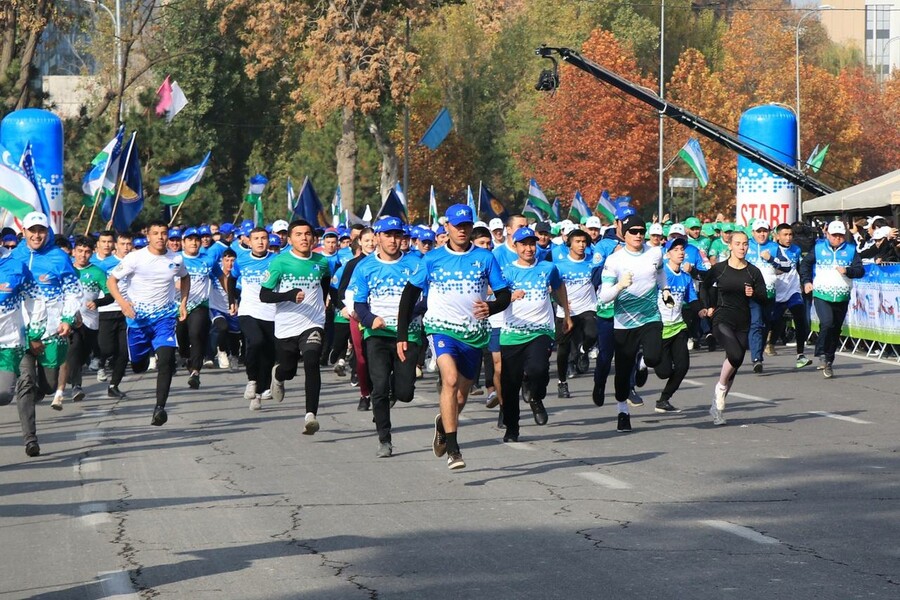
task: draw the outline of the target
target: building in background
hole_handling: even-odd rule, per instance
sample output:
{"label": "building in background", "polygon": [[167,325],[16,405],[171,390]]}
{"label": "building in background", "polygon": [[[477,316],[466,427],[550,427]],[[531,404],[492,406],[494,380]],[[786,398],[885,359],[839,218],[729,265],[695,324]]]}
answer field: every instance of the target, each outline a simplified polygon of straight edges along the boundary
{"label": "building in background", "polygon": [[833,9],[820,12],[820,18],[831,39],[835,42],[847,45],[854,45],[864,52],[865,65],[870,68],[881,78],[887,77],[895,69],[900,68],[900,0],[824,0],[821,4],[829,4]]}

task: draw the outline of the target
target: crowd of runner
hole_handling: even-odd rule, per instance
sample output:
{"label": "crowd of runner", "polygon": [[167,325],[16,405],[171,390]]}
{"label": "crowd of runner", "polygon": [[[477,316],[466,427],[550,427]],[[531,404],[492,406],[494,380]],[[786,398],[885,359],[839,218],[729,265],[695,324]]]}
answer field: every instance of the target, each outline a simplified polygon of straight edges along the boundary
{"label": "crowd of runner", "polygon": [[788,320],[796,334],[796,369],[812,365],[805,348],[813,306],[820,326],[813,354],[825,378],[831,378],[841,327],[847,312],[852,279],[864,276],[863,258],[889,259],[883,240],[896,238],[896,231],[873,219],[867,236],[839,221],[829,222],[803,252],[793,240],[798,226],[755,220],[746,228],[723,222],[646,223],[629,206],[620,209],[612,226],[604,227],[599,218],[529,225],[522,214],[481,223],[466,204],[450,206],[439,227],[409,226],[396,217],[381,217],[373,225],[320,229],[302,219],[259,227],[250,222],[170,229],[164,221],[151,223],[140,235],[110,231],[69,238],[54,235],[44,214],[35,212],[23,218],[21,238],[10,230],[0,235],[0,405],[16,400],[27,456],[40,455],[34,405],[52,394],[51,408],[62,411],[64,400],[81,401],[86,373],[106,383],[108,398],[126,399],[119,387],[129,364],[135,373],[156,370],[156,400],[150,424],[162,427],[179,359],[192,389],[200,388],[203,369],[245,369],[247,381],[243,396],[254,412],[269,402],[283,402],[288,384],[302,368],[305,404],[304,435],[318,432],[322,368],[331,368],[360,390],[359,411],[372,411],[378,439],[377,457],[392,456],[391,410],[396,401],[410,402],[425,371],[439,372],[440,413],[434,417],[433,452],[453,470],[465,467],[458,431],[459,416],[471,394],[485,394],[487,408],[496,408],[505,443],[519,441],[521,402],[528,406],[538,426],[549,422],[544,400],[552,387],[551,364],[555,364],[557,397],[569,399],[568,379],[593,369],[593,403],[604,406],[611,367],[617,432],[631,432],[630,407],[644,405],[639,392],[652,369],[665,384],[654,407],[658,414],[680,413],[672,401],[690,368],[690,350],[724,348],[725,356],[709,409],[713,423],[724,426],[728,394],[749,351],[753,373],[761,373]]}

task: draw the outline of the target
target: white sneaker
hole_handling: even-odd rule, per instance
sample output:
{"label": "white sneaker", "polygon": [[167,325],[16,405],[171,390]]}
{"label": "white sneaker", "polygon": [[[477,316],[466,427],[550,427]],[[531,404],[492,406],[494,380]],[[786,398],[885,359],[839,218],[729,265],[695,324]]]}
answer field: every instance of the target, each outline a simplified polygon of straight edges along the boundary
{"label": "white sneaker", "polygon": [[203,368],[212,368],[215,366],[214,361],[210,359],[206,359],[203,363]]}
{"label": "white sneaker", "polygon": [[284,385],[284,381],[279,381],[275,378],[275,374],[277,367],[277,365],[272,368],[272,379],[270,391],[273,399],[278,402],[282,402],[284,399],[285,389]]}
{"label": "white sneaker", "polygon": [[721,410],[720,410],[714,405],[712,405],[709,410],[709,414],[713,417],[713,424],[718,426],[727,424]]}
{"label": "white sneaker", "polygon": [[155,371],[157,368],[157,358],[154,354],[150,359],[149,362],[148,371]]}
{"label": "white sneaker", "polygon": [[248,400],[252,400],[257,397],[256,390],[256,381],[248,381],[247,386],[246,384],[244,395],[244,399]]}
{"label": "white sneaker", "polygon": [[715,390],[715,406],[718,411],[724,411],[726,404],[726,398],[728,391],[728,387],[723,387],[718,383],[716,383]]}
{"label": "white sneaker", "polygon": [[98,368],[96,377],[98,382],[104,382],[108,381],[109,377],[105,368]]}
{"label": "white sneaker", "polygon": [[436,358],[433,357],[427,362],[426,369],[428,372],[433,373],[437,370],[437,367]]}
{"label": "white sneaker", "polygon": [[256,395],[250,401],[249,410],[254,411],[259,411],[261,408],[261,401],[260,396]]}
{"label": "white sneaker", "polygon": [[694,348],[694,342],[693,338],[688,338],[687,343],[687,349],[689,350],[693,350]]}
{"label": "white sneaker", "polygon": [[99,358],[95,357],[93,358],[92,358],[89,364],[89,370],[93,372],[97,372],[99,370],[100,366],[100,362]]}
{"label": "white sneaker", "polygon": [[229,361],[228,356],[224,351],[220,350],[217,353],[217,357],[218,367],[221,369],[230,369],[230,365]]}
{"label": "white sneaker", "polygon": [[592,360],[596,360],[598,358],[599,354],[599,350],[595,347],[590,350],[589,354],[589,358]]}
{"label": "white sneaker", "polygon": [[305,416],[305,424],[304,429],[302,433],[305,435],[313,435],[318,431],[320,427],[315,414],[308,412]]}
{"label": "white sneaker", "polygon": [[63,408],[63,392],[57,390],[51,403],[51,408],[60,412]]}
{"label": "white sneaker", "polygon": [[273,397],[271,389],[266,389],[268,390],[264,390],[260,396],[262,400],[271,400]]}

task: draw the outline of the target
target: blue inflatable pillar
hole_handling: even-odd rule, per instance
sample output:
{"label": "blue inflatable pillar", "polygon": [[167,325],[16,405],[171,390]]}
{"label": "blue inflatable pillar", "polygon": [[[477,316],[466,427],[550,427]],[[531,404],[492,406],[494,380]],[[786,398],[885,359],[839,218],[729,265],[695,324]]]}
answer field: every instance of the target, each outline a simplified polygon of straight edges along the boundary
{"label": "blue inflatable pillar", "polygon": [[[797,210],[795,185],[744,157],[739,155],[737,165],[737,179],[736,194],[737,206],[736,223],[749,226],[755,218],[767,221],[773,229],[778,223],[796,221]],[[748,109],[741,117],[739,127],[739,139],[789,166],[796,166],[796,117],[792,110],[781,105],[769,104]]]}

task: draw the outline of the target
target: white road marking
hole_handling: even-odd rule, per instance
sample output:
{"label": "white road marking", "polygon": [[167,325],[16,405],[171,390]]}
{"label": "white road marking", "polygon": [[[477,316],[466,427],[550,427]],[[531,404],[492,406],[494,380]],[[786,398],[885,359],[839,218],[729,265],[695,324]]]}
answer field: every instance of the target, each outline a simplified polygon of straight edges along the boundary
{"label": "white road marking", "polygon": [[528,444],[520,442],[506,442],[502,445],[521,451],[535,451],[536,448]]}
{"label": "white road marking", "polygon": [[104,594],[101,600],[140,600],[140,597],[132,583],[128,571],[107,571],[105,572],[99,572],[100,584]]}
{"label": "white road marking", "polygon": [[583,472],[577,474],[582,478],[610,489],[632,489],[631,485],[623,481],[614,478],[610,476],[595,472]]}
{"label": "white road marking", "polygon": [[809,414],[817,415],[844,421],[857,424],[872,424],[871,422],[856,418],[832,413],[824,411],[810,411]]}
{"label": "white road marking", "polygon": [[113,521],[107,509],[107,503],[97,502],[99,503],[87,503],[79,506],[79,511],[83,516],[79,518],[80,522],[87,526],[96,526]]}
{"label": "white road marking", "polygon": [[103,430],[90,430],[86,431],[82,431],[76,432],[76,440],[101,440],[106,436],[106,432]]}
{"label": "white road marking", "polygon": [[732,534],[758,544],[771,545],[782,543],[778,539],[764,535],[750,528],[724,521],[718,520],[703,520],[702,523],[706,525]]}
{"label": "white road marking", "polygon": [[777,405],[777,402],[769,399],[753,395],[740,393],[736,392],[729,392],[728,397],[736,397],[772,405]]}
{"label": "white road marking", "polygon": [[698,387],[702,387],[705,385],[704,384],[695,380],[687,379],[683,379],[682,384],[685,384]]}

